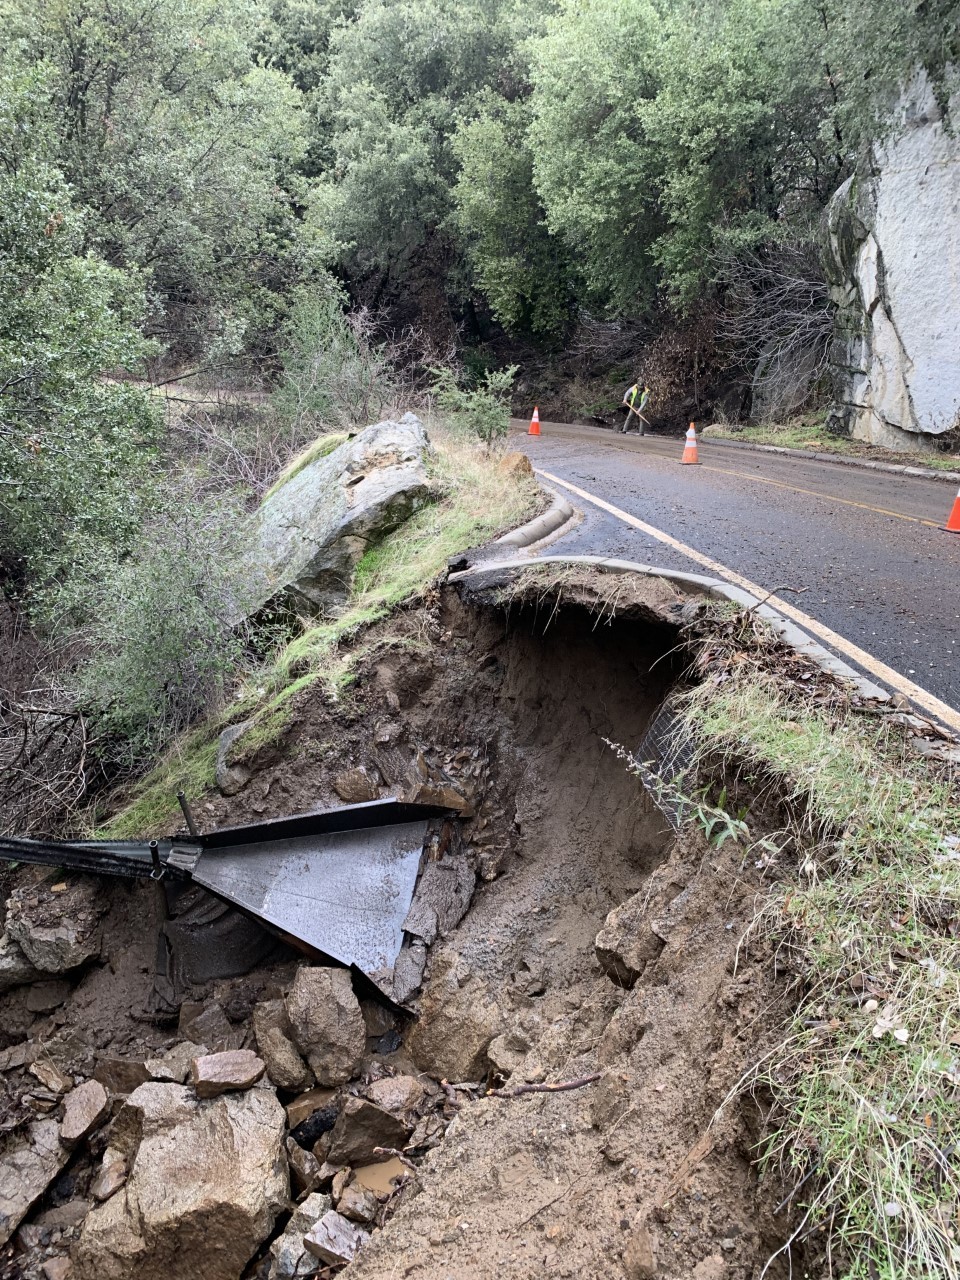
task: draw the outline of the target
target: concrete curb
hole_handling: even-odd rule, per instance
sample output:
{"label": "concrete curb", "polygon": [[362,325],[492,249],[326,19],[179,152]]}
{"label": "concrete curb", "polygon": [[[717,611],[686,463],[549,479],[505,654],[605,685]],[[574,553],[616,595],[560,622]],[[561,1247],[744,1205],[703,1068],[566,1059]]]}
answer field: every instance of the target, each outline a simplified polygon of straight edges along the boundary
{"label": "concrete curb", "polygon": [[645,565],[629,560],[591,555],[573,556],[549,555],[532,558],[520,558],[481,562],[465,570],[449,574],[449,581],[453,582],[494,571],[525,568],[546,563],[589,566],[616,573],[630,572],[666,580],[688,595],[706,595],[711,598],[730,600],[754,612],[769,623],[788,644],[828,673],[853,685],[862,696],[883,703],[891,702],[890,694],[835,656],[796,625],[746,591],[717,579]]}
{"label": "concrete curb", "polygon": [[815,453],[806,450],[736,441],[710,435],[701,435],[700,439],[707,444],[754,452],[767,452],[797,458],[838,464],[894,474],[945,481],[951,484],[960,484],[960,472],[942,471],[926,468],[884,463],[827,453]]}
{"label": "concrete curb", "polygon": [[545,512],[494,541],[491,546],[525,550],[537,543],[559,536],[568,524],[577,518],[579,512],[564,496],[548,486],[540,485],[543,490],[552,495],[553,500],[549,508]]}

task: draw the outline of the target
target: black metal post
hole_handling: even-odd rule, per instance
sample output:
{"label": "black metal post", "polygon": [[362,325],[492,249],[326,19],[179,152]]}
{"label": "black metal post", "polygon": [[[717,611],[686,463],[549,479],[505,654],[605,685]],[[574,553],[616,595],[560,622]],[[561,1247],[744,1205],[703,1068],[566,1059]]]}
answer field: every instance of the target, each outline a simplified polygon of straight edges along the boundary
{"label": "black metal post", "polygon": [[195,823],[184,792],[182,789],[177,794],[177,798],[179,803],[190,835],[195,838],[200,834]]}

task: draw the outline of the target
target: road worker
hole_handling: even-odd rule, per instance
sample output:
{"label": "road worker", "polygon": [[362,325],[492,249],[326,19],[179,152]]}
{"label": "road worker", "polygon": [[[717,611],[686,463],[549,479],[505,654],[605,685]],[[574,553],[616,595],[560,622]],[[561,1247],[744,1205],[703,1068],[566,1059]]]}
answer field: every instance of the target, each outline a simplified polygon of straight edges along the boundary
{"label": "road worker", "polygon": [[[650,390],[648,386],[644,385],[642,393],[640,391],[640,383],[639,379],[625,392],[622,404],[629,410],[621,431],[625,434],[629,431],[631,420],[631,415],[635,414],[638,420],[637,430],[641,436],[645,435],[644,425],[649,426],[649,422],[644,416],[642,412],[649,400]],[[639,407],[635,402],[640,395]]]}

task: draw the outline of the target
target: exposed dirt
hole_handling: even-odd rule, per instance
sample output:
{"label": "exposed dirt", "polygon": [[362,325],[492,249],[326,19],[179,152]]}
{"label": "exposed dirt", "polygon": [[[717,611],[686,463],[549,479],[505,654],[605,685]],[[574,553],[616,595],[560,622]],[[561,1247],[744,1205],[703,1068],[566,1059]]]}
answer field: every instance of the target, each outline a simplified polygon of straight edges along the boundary
{"label": "exposed dirt", "polygon": [[[482,879],[472,907],[454,934],[432,949],[416,1023],[398,1053],[372,1055],[363,1066],[367,1077],[403,1069],[484,1085],[572,1081],[599,1073],[600,1079],[573,1090],[502,1098],[462,1089],[446,1104],[447,1136],[426,1157],[395,1212],[348,1270],[358,1277],[695,1277],[699,1280],[756,1277],[788,1231],[771,1209],[781,1195],[760,1188],[752,1160],[762,1118],[759,1106],[734,1100],[712,1127],[711,1118],[768,1035],[776,997],[765,958],[736,953],[757,890],[736,849],[717,850],[690,836],[679,843],[606,740],[636,748],[652,714],[683,670],[677,628],[687,602],[667,582],[633,579],[615,585],[584,573],[549,588],[533,574],[521,590],[485,578],[468,579],[367,634],[353,684],[335,700],[316,683],[302,694],[285,737],[244,761],[254,778],[237,796],[204,798],[195,808],[206,829],[339,803],[334,783],[343,772],[360,766],[390,795],[419,758],[469,795],[474,811],[462,822],[463,841]],[[41,1039],[66,1070],[89,1075],[98,1055],[155,1051],[184,1039],[171,1027],[142,1020],[150,1002],[158,910],[155,885],[108,885],[102,963],[86,971],[60,1007],[38,1016],[29,1011],[27,987],[0,997],[0,1021],[7,1043]],[[252,1003],[289,985],[293,961],[190,992],[192,999],[217,998],[247,1044]],[[610,912],[632,899],[620,933],[642,939],[646,965],[632,991],[617,985],[600,966],[594,943]],[[92,1167],[87,1156],[71,1195],[82,1195]]]}

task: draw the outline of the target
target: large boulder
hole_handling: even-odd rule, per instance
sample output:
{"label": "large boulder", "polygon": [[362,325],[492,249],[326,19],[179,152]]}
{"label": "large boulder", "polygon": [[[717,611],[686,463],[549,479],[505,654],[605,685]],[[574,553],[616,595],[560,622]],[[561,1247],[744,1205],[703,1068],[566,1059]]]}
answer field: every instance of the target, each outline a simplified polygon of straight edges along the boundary
{"label": "large boulder", "polygon": [[854,174],[838,189],[827,212],[826,263],[837,311],[837,338],[831,357],[837,388],[831,425],[861,439],[890,448],[915,448],[960,424],[960,228],[957,192],[960,188],[960,136],[947,126],[928,77],[921,72],[902,92],[889,135],[862,159]]}
{"label": "large boulder", "polygon": [[399,422],[387,421],[368,427],[326,456],[320,455],[296,469],[270,492],[253,519],[244,572],[247,610],[252,612],[279,598],[301,613],[334,614],[345,606],[354,570],[368,548],[398,527],[431,497],[432,489],[426,469],[429,440],[421,423],[413,414],[405,414]]}
{"label": "large boulder", "polygon": [[365,1025],[359,1004],[353,991],[349,970],[303,966],[298,971],[292,988],[286,999],[286,1008],[294,1040],[307,1059],[319,1085],[333,1087],[347,1082],[358,1070],[365,1048]]}
{"label": "large boulder", "polygon": [[126,1185],[87,1215],[76,1251],[77,1280],[180,1280],[235,1280],[272,1229],[277,1213],[284,1207],[288,1196],[284,1111],[272,1091],[261,1087],[202,1101],[186,1086],[149,1082],[134,1090],[115,1120],[110,1139],[111,1147],[131,1166]]}

